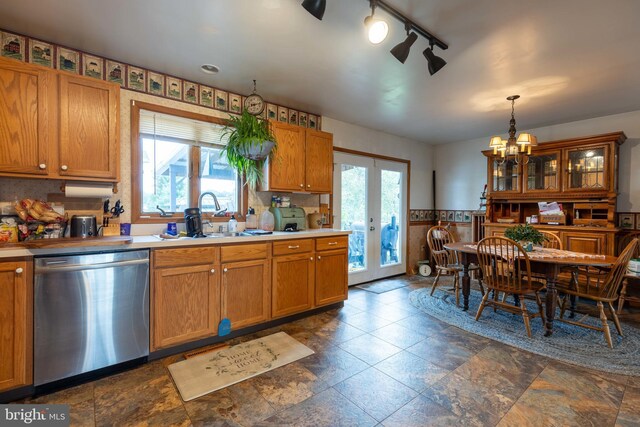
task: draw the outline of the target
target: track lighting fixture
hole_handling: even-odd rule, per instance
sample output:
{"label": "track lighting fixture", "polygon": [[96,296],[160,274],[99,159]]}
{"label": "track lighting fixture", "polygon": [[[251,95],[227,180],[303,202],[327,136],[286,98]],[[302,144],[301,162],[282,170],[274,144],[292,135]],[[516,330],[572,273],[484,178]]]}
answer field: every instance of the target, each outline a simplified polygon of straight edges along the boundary
{"label": "track lighting fixture", "polygon": [[417,39],[417,34],[413,32],[410,32],[411,28],[409,24],[405,24],[405,29],[407,33],[407,38],[402,42],[397,45],[391,49],[390,53],[399,61],[404,64],[410,52],[411,47]]}
{"label": "track lighting fixture", "polygon": [[378,19],[374,17],[376,4],[376,0],[371,0],[371,15],[365,18],[364,23],[367,29],[368,33],[368,37],[369,41],[373,44],[378,44],[385,40],[389,30],[388,25],[385,21]]}
{"label": "track lighting fixture", "polygon": [[436,56],[433,52],[433,43],[434,42],[430,41],[430,47],[424,50],[423,54],[427,60],[428,64],[428,70],[431,76],[433,75],[446,65],[446,61],[440,57]]}
{"label": "track lighting fixture", "polygon": [[319,20],[322,20],[325,10],[326,4],[326,0],[304,0],[301,5],[312,15]]}
{"label": "track lighting fixture", "polygon": [[[435,45],[443,50],[448,49],[448,45],[432,34],[424,28],[414,22],[383,0],[366,0],[370,3],[371,11],[371,15],[366,17],[364,21],[367,31],[369,41],[373,44],[378,44],[385,40],[389,31],[389,25],[384,21],[375,17],[375,11],[377,6],[396,19],[404,23],[405,29],[407,36],[405,40],[392,48],[390,52],[397,60],[404,64],[410,52],[411,47],[416,41],[419,35],[428,40],[430,46],[422,52],[428,63],[428,70],[431,76],[444,67],[447,63],[444,59],[434,54],[433,50]],[[301,5],[317,19],[322,20],[326,4],[326,0],[304,0]]]}

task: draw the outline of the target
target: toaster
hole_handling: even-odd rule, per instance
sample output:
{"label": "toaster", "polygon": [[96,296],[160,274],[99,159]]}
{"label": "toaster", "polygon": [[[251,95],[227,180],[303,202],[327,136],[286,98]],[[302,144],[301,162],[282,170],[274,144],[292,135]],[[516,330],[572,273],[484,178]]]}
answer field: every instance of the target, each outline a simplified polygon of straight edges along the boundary
{"label": "toaster", "polygon": [[297,231],[306,229],[306,215],[304,210],[298,207],[292,208],[282,208],[272,207],[268,210],[274,215],[274,230],[279,231]]}

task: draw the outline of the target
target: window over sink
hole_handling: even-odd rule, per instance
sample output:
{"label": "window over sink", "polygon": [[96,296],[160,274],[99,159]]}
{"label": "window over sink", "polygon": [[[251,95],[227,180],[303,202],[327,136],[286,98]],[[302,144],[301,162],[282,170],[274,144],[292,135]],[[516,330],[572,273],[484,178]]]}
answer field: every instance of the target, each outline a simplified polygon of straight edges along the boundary
{"label": "window over sink", "polygon": [[[245,210],[247,194],[236,171],[229,166],[225,157],[220,155],[226,141],[224,134],[224,119],[135,101],[132,105],[132,194],[133,222],[167,222],[182,218],[184,209],[197,206],[199,195],[207,190],[215,194],[222,208],[230,212],[241,212]],[[204,216],[211,220],[227,220],[213,217],[214,206],[213,199],[204,197],[202,209]],[[162,216],[160,210],[164,211],[169,216]]]}

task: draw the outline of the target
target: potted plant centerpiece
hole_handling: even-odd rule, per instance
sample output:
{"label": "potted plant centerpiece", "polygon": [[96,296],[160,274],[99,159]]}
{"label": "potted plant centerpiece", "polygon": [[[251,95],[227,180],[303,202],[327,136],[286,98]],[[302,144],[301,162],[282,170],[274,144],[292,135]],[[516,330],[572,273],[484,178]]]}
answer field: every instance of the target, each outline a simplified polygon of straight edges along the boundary
{"label": "potted plant centerpiece", "polygon": [[276,149],[277,145],[275,138],[271,130],[269,122],[253,115],[244,109],[240,116],[230,116],[227,122],[221,138],[228,136],[227,142],[220,155],[226,154],[228,164],[245,177],[246,182],[252,189],[262,181],[264,163],[269,155]]}
{"label": "potted plant centerpiece", "polygon": [[519,243],[525,251],[529,252],[533,250],[533,245],[541,245],[545,241],[545,237],[539,230],[528,224],[521,224],[505,229],[505,237],[506,237]]}

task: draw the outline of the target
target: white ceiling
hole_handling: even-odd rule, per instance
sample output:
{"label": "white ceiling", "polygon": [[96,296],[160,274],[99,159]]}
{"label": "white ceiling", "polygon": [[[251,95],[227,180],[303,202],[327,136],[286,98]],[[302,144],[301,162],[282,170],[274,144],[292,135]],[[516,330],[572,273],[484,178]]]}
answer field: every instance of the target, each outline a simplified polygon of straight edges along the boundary
{"label": "white ceiling", "polygon": [[[386,0],[450,45],[448,50],[435,49],[449,64],[433,76],[429,76],[422,51],[429,43],[419,38],[404,66],[389,54],[390,49],[405,38],[403,26],[379,9],[378,14],[388,18],[391,33],[384,43],[374,47],[365,38],[363,19],[369,13],[368,0],[328,0],[323,21],[318,21],[300,6],[301,0],[24,0],[0,2],[0,27],[169,74],[245,94],[252,91],[252,79],[257,79],[259,92],[268,100],[363,126],[429,143],[442,143],[506,133],[511,108],[506,96],[519,93],[522,97],[516,104],[516,119],[520,130],[640,109],[640,0],[431,0]],[[218,64],[222,71],[214,76],[204,75],[198,68],[204,63]]]}

